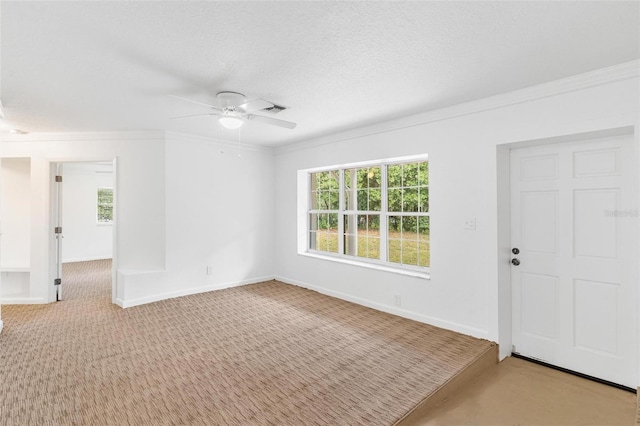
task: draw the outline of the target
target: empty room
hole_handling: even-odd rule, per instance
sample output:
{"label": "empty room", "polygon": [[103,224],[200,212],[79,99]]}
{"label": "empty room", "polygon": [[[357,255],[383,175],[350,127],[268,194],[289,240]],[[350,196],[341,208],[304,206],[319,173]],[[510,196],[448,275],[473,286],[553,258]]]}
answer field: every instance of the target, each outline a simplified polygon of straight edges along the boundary
{"label": "empty room", "polygon": [[640,351],[640,2],[625,1],[0,1],[0,425],[534,425],[639,425]]}

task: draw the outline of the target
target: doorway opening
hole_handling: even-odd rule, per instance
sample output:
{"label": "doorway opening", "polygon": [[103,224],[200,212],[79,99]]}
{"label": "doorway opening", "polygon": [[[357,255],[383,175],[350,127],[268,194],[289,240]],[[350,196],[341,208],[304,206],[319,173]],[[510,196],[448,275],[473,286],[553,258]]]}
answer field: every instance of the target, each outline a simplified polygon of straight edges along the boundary
{"label": "doorway opening", "polygon": [[116,259],[117,236],[116,199],[116,159],[103,161],[80,161],[51,163],[51,214],[53,236],[51,245],[52,263],[51,268],[52,284],[49,301],[59,301],[90,297],[115,301],[117,264]]}

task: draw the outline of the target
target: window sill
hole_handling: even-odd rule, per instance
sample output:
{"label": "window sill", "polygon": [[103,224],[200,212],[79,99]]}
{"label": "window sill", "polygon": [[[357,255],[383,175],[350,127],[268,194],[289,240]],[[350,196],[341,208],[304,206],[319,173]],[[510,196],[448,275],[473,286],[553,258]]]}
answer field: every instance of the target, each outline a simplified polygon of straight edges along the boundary
{"label": "window sill", "polygon": [[113,222],[108,223],[104,222],[98,222],[97,221],[96,226],[113,226]]}
{"label": "window sill", "polygon": [[341,263],[377,270],[428,280],[430,280],[430,273],[402,268],[373,263],[373,262],[360,261],[353,259],[348,259],[343,257],[327,255],[314,252],[298,252],[299,255],[318,259]]}

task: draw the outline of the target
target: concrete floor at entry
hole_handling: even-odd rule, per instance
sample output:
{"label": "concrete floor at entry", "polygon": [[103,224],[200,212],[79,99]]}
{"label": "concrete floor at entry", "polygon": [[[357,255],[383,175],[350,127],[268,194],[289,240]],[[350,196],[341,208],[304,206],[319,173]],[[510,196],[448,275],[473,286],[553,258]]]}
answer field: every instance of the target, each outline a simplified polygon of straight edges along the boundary
{"label": "concrete floor at entry", "polygon": [[481,374],[461,389],[453,394],[421,416],[403,424],[420,425],[611,425],[635,425],[636,405],[636,394],[539,365],[525,360],[509,357]]}

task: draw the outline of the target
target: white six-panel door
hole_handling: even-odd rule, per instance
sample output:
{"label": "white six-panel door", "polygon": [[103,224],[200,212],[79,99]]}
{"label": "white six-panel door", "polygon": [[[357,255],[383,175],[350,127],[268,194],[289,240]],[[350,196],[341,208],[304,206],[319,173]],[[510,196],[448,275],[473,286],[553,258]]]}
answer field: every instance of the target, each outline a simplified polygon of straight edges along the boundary
{"label": "white six-panel door", "polygon": [[638,235],[637,171],[632,135],[515,149],[511,151],[511,230],[512,246],[521,252],[511,255],[521,263],[512,267],[513,327],[514,352],[562,367],[633,388],[637,387],[637,284]]}

